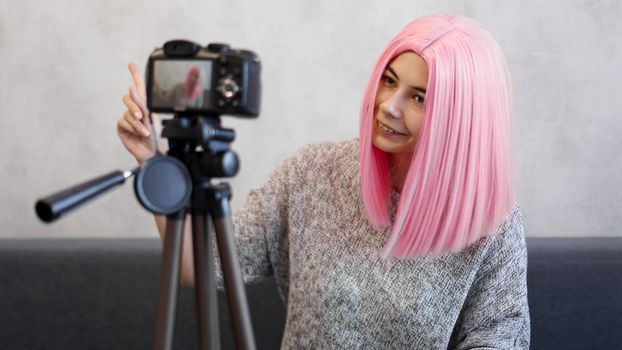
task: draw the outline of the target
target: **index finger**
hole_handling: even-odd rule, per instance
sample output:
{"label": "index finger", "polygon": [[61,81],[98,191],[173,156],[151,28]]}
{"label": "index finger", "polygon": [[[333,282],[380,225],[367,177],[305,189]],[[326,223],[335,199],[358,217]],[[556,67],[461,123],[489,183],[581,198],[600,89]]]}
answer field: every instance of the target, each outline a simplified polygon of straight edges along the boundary
{"label": "index finger", "polygon": [[131,61],[128,65],[131,75],[137,90],[141,95],[144,99],[146,92],[144,80],[136,64],[132,62]]}

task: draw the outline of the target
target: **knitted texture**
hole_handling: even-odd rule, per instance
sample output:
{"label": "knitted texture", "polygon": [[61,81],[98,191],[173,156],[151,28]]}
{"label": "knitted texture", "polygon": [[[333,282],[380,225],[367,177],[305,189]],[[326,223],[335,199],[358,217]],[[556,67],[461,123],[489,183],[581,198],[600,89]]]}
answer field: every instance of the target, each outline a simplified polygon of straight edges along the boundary
{"label": "knitted texture", "polygon": [[[281,349],[528,349],[530,333],[526,278],[527,255],[520,209],[517,204],[496,234],[481,239],[461,252],[436,256],[426,256],[405,260],[380,258],[380,253],[390,234],[390,229],[376,230],[368,223],[362,203],[359,170],[358,139],[343,142],[317,144],[305,147],[284,161],[272,174],[264,185],[251,191],[246,204],[233,218],[240,262],[245,282],[250,283],[274,274],[282,298],[287,308],[287,318]],[[393,217],[400,194],[393,192],[391,211]],[[222,288],[222,274],[218,271],[218,283]]]}

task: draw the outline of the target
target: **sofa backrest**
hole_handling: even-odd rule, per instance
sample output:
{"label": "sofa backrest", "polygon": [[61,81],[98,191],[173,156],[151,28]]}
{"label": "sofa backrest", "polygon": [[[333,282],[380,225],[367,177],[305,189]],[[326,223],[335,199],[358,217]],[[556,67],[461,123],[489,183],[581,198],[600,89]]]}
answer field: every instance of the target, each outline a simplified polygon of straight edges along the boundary
{"label": "sofa backrest", "polygon": [[[153,349],[153,334],[155,327],[161,243],[156,239],[60,239],[56,240],[0,240],[0,349]],[[529,255],[528,285],[532,325],[532,349],[617,349],[622,343],[622,303],[619,292],[622,287],[622,238],[529,238],[527,242]],[[246,286],[258,349],[278,349],[285,321],[285,309],[278,296],[274,281],[270,280]],[[196,332],[193,289],[181,288],[176,319],[174,349],[196,349]],[[222,349],[234,348],[225,298],[222,292],[219,296]]]}
{"label": "sofa backrest", "polygon": [[622,349],[622,281],[622,237],[611,238],[528,238],[528,293],[532,330],[532,349]]}

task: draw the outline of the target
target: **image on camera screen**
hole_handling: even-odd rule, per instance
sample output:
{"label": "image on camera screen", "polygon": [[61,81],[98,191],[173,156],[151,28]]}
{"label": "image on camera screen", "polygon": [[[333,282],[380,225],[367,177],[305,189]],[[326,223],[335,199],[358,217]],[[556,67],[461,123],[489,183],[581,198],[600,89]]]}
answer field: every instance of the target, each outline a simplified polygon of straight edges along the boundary
{"label": "image on camera screen", "polygon": [[151,104],[152,108],[161,109],[168,109],[180,111],[191,109],[202,109],[207,108],[210,104],[210,91],[212,67],[212,62],[204,60],[159,60],[154,62],[152,79]]}

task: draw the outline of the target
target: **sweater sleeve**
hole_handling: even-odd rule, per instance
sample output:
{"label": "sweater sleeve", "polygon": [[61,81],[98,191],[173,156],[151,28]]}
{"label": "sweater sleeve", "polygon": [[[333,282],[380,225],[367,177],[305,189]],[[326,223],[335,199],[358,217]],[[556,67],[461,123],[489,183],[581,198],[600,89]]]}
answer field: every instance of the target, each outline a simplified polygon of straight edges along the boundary
{"label": "sweater sleeve", "polygon": [[[260,187],[252,189],[244,206],[235,213],[232,218],[235,234],[235,241],[243,279],[246,284],[262,280],[273,273],[274,263],[281,271],[283,266],[287,266],[286,257],[287,259],[287,219],[289,190],[288,177],[292,161],[292,156],[275,169],[265,183]],[[223,288],[223,279],[218,251],[215,251],[217,284],[219,288]]]}
{"label": "sweater sleeve", "polygon": [[503,226],[499,234],[493,239],[476,275],[452,335],[451,349],[528,349],[530,340],[530,322],[527,295],[527,251],[524,237],[523,220],[519,207],[515,206],[513,213]]}

